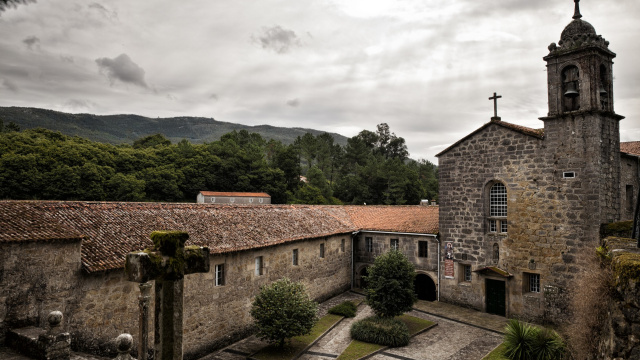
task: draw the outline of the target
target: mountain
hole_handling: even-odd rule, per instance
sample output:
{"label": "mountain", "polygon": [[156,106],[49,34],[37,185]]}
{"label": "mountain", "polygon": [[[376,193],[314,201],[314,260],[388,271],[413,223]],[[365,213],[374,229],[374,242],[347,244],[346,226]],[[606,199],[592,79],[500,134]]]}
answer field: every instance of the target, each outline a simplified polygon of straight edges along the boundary
{"label": "mountain", "polygon": [[[286,144],[293,143],[297,136],[302,136],[308,132],[316,136],[325,132],[311,129],[278,127],[267,125],[250,126],[219,121],[212,118],[194,117],[150,118],[142,116],[128,114],[112,115],[73,114],[38,108],[8,107],[0,107],[0,119],[5,123],[14,122],[22,129],[26,129],[40,127],[61,132],[67,135],[84,137],[94,141],[116,144],[125,143],[130,143],[139,138],[157,133],[161,133],[175,143],[183,139],[196,143],[211,142],[219,139],[222,135],[235,130],[245,130],[258,133],[267,140],[271,139],[278,140]],[[334,133],[330,133],[338,144],[345,145],[347,141],[347,137]]]}

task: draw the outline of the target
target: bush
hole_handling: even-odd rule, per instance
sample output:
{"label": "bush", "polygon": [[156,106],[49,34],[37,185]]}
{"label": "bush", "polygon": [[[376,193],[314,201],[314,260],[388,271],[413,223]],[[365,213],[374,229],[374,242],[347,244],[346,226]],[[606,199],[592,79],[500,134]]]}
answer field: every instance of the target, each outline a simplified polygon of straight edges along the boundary
{"label": "bush", "polygon": [[357,307],[353,302],[349,301],[345,301],[340,304],[330,308],[328,312],[331,314],[338,315],[351,318],[355,316]]}
{"label": "bush", "polygon": [[372,316],[367,318],[357,321],[352,325],[350,333],[353,339],[365,342],[394,347],[406,346],[409,342],[409,331],[407,325],[399,319],[391,318],[381,318],[376,316]]}
{"label": "bush", "polygon": [[285,277],[267,286],[262,287],[260,292],[253,301],[250,313],[253,318],[258,329],[257,337],[273,343],[277,343],[280,347],[284,346],[285,340],[294,336],[309,334],[313,326],[317,321],[317,304],[309,299],[303,284],[294,282]]}
{"label": "bush", "polygon": [[504,348],[504,356],[512,360],[559,360],[563,359],[565,349],[565,345],[561,338],[555,331],[544,328],[539,328],[519,321],[511,318],[505,330],[505,336],[503,344]]}
{"label": "bush", "polygon": [[411,309],[417,298],[414,291],[414,286],[415,270],[413,264],[399,251],[392,250],[377,257],[368,271],[368,275],[364,277],[367,285],[366,292],[366,299],[368,304],[377,316],[382,317],[393,317],[398,316]]}

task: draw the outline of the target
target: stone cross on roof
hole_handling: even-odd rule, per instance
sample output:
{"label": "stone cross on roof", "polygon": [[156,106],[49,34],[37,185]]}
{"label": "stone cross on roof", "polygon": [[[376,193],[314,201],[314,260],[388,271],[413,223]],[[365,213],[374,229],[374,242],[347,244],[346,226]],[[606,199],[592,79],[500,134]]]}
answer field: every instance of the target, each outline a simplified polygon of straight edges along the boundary
{"label": "stone cross on roof", "polygon": [[501,118],[497,116],[497,99],[502,98],[502,96],[497,94],[495,91],[492,97],[489,97],[489,100],[493,100],[494,102],[494,116],[490,119],[493,121],[499,121]]}
{"label": "stone cross on roof", "polygon": [[155,280],[155,317],[154,360],[182,360],[183,308],[183,292],[184,288],[183,279],[186,274],[208,272],[210,267],[209,260],[209,249],[205,247],[192,246],[184,248],[184,245],[189,236],[186,232],[174,231],[157,231],[150,234],[155,246],[151,249],[127,254],[125,269],[127,279],[134,282],[145,283],[151,280]]}

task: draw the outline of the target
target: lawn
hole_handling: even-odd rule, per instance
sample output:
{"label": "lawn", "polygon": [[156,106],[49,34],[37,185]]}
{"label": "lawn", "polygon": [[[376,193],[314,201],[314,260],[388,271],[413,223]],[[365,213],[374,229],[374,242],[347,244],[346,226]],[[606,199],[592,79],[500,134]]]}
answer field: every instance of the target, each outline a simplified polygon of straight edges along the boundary
{"label": "lawn", "polygon": [[[358,359],[386,347],[384,345],[372,344],[355,340],[353,340],[337,359],[340,360],[351,360]],[[436,323],[430,321],[404,314],[399,317],[398,318],[408,326],[410,336],[413,336],[435,324]]]}
{"label": "lawn", "polygon": [[312,329],[310,334],[302,336],[293,337],[283,348],[280,348],[276,345],[270,345],[262,349],[250,357],[260,360],[281,360],[292,359],[301,352],[309,345],[335,324],[343,318],[337,315],[327,314],[316,323]]}
{"label": "lawn", "polygon": [[503,356],[504,349],[504,345],[502,344],[497,347],[491,352],[485,356],[482,360],[508,360],[507,358]]}

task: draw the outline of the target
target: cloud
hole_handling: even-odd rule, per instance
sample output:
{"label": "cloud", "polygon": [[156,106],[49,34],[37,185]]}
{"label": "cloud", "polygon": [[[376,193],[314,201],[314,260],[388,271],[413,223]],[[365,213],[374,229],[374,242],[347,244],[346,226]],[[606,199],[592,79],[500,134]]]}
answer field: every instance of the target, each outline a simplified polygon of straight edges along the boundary
{"label": "cloud", "polygon": [[118,12],[114,11],[108,9],[104,6],[98,3],[92,3],[88,6],[90,9],[94,9],[96,10],[106,18],[110,20],[118,20]]}
{"label": "cloud", "polygon": [[214,93],[215,94],[211,94],[209,97],[209,99],[211,99],[216,101],[220,98],[219,97],[218,95]]}
{"label": "cloud", "polygon": [[296,98],[297,99],[292,99],[287,101],[286,104],[291,107],[298,107],[300,104],[300,100]]}
{"label": "cloud", "polygon": [[30,36],[22,40],[22,42],[27,46],[29,50],[31,50],[35,47],[38,48],[40,43],[40,39],[38,37],[34,36]]}
{"label": "cloud", "polygon": [[293,30],[284,29],[278,25],[270,28],[263,27],[263,33],[259,36],[252,36],[253,41],[260,44],[264,50],[272,50],[279,54],[287,53],[294,47],[302,46],[302,43]]}
{"label": "cloud", "polygon": [[13,92],[18,92],[18,86],[14,83],[7,79],[0,79],[0,85],[5,88]]}
{"label": "cloud", "polygon": [[144,88],[149,88],[144,79],[145,75],[145,70],[132,61],[128,55],[124,53],[113,59],[107,58],[100,58],[95,60],[100,69],[101,73],[105,73],[112,85],[117,80],[126,83],[137,85]]}
{"label": "cloud", "polygon": [[88,100],[80,99],[71,99],[64,103],[63,107],[65,110],[72,111],[83,111],[88,110],[93,108],[97,105],[96,104]]}
{"label": "cloud", "polygon": [[4,1],[0,1],[0,12],[4,11],[9,8],[16,8],[18,4],[23,4],[34,3],[37,1],[33,0],[2,0]]}

